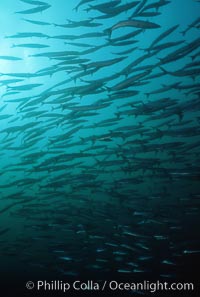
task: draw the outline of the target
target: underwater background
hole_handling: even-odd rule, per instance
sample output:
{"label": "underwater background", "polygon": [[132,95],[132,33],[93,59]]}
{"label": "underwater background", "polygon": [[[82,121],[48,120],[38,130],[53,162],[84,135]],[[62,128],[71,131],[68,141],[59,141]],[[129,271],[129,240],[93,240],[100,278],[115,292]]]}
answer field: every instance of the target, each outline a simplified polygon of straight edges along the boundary
{"label": "underwater background", "polygon": [[199,229],[200,223],[200,133],[200,66],[200,16],[200,1],[188,0],[144,0],[140,1],[122,0],[51,0],[47,2],[30,0],[1,0],[0,5],[0,154],[0,287],[5,296],[19,292],[23,296],[37,296],[39,292],[26,290],[26,281],[51,280],[73,281],[78,280],[117,280],[130,283],[143,280],[169,282],[192,281],[195,285],[195,292],[155,292],[139,291],[113,292],[113,296],[198,296],[200,243]]}

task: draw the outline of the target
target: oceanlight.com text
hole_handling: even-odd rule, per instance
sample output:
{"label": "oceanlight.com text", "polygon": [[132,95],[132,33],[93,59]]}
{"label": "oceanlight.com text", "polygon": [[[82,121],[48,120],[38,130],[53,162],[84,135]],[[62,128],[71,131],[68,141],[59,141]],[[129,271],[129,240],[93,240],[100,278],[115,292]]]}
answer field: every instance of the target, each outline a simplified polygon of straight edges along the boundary
{"label": "oceanlight.com text", "polygon": [[45,280],[39,280],[35,282],[30,281],[26,283],[27,290],[48,291],[60,291],[64,293],[71,290],[78,291],[102,291],[106,290],[113,291],[139,291],[144,292],[144,291],[152,293],[166,291],[186,291],[190,292],[195,290],[193,283],[189,282],[182,283],[180,282],[174,283],[155,281],[157,282],[151,282],[146,280],[142,282],[120,282],[115,280],[109,281],[104,280],[100,282],[89,280],[85,282],[78,280],[71,283],[69,282],[65,282],[58,280],[47,281]]}

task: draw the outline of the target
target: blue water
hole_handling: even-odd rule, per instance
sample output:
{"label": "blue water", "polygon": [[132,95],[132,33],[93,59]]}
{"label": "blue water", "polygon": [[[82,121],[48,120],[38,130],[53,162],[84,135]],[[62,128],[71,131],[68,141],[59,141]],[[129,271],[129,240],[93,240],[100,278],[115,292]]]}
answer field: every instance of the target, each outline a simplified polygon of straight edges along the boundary
{"label": "blue water", "polygon": [[[91,7],[108,1],[87,1],[76,10],[75,7],[82,1],[48,1],[49,7],[41,12],[26,13],[27,10],[41,7],[29,1],[2,0],[0,4],[0,94],[1,98],[0,111],[0,154],[1,158],[0,183],[0,217],[1,273],[4,277],[2,287],[12,280],[14,289],[24,290],[26,281],[42,279],[53,280],[57,279],[64,280],[88,279],[99,280],[116,279],[126,281],[159,280],[172,282],[184,280],[194,282],[197,288],[200,246],[199,237],[199,149],[200,145],[199,132],[199,44],[199,2],[190,0],[174,0],[158,8],[144,9],[150,4],[158,2],[149,0],[143,3],[143,12],[160,13],[155,16],[132,16],[142,1],[134,7],[115,14],[115,7],[133,2],[120,0],[119,4],[103,13]],[[139,28],[125,25],[115,30],[113,26],[122,21],[128,21],[135,20],[157,24],[157,29],[143,29],[140,22]],[[164,32],[176,25],[173,31],[154,45],[166,44],[165,48],[158,48],[157,52],[150,49],[153,41]],[[142,30],[134,37],[124,39],[124,35]],[[170,54],[178,55],[175,59],[164,62]],[[100,23],[95,27],[90,27],[89,23]],[[137,75],[135,81],[125,82]],[[83,37],[91,32],[95,36]],[[172,45],[176,40],[181,43]],[[21,36],[29,33],[29,37]]]}

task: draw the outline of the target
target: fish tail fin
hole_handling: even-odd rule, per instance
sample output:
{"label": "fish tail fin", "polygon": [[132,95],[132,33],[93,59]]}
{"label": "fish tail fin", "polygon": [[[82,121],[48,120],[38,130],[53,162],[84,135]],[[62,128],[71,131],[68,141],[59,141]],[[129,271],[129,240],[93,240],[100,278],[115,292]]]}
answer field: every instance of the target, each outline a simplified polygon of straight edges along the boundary
{"label": "fish tail fin", "polygon": [[94,158],[96,162],[96,166],[98,164],[99,166],[101,161],[99,160],[98,160],[95,156]]}
{"label": "fish tail fin", "polygon": [[79,137],[84,144],[84,138],[80,136]]}
{"label": "fish tail fin", "polygon": [[163,135],[163,131],[161,129],[157,128],[156,127],[156,131],[159,138],[161,138]]}
{"label": "fish tail fin", "polygon": [[85,72],[87,69],[87,65],[83,64],[79,64],[84,70]]}
{"label": "fish tail fin", "polygon": [[114,113],[119,120],[120,118],[120,112],[116,112]]}
{"label": "fish tail fin", "polygon": [[178,110],[176,113],[176,114],[178,117],[179,118],[179,122],[181,122],[183,118],[184,114],[182,110]]}
{"label": "fish tail fin", "polygon": [[150,52],[150,49],[148,48],[138,48],[138,49],[146,52]]}
{"label": "fish tail fin", "polygon": [[162,63],[163,58],[156,57],[158,58],[156,59],[158,59],[160,64]]}
{"label": "fish tail fin", "polygon": [[54,141],[54,139],[48,138],[48,145],[52,145]]}
{"label": "fish tail fin", "polygon": [[91,138],[92,145],[94,145],[96,141],[96,139],[94,137],[92,140]]}
{"label": "fish tail fin", "polygon": [[87,13],[92,9],[92,5],[88,5],[88,8],[86,8],[83,10],[87,12]]}
{"label": "fish tail fin", "polygon": [[109,36],[104,39],[109,43],[111,42],[111,36]]}
{"label": "fish tail fin", "polygon": [[[106,91],[111,92],[111,88],[107,86],[103,86],[104,89],[106,89]],[[107,95],[110,96],[110,94]]]}
{"label": "fish tail fin", "polygon": [[185,30],[179,32],[184,36],[185,36],[186,32]]}
{"label": "fish tail fin", "polygon": [[150,92],[146,92],[148,93],[143,93],[145,94],[148,99],[150,95]]}
{"label": "fish tail fin", "polygon": [[126,140],[126,136],[122,134],[120,137],[124,142]]}
{"label": "fish tail fin", "polygon": [[73,22],[69,19],[65,19],[70,23],[71,23]]}
{"label": "fish tail fin", "polygon": [[106,34],[110,37],[108,38],[111,38],[112,31],[109,27],[108,29],[105,29],[104,32]]}
{"label": "fish tail fin", "polygon": [[159,67],[165,74],[169,74],[169,72],[162,67],[160,65]]}
{"label": "fish tail fin", "polygon": [[82,78],[80,78],[78,79],[82,82],[86,82],[87,81]]}

